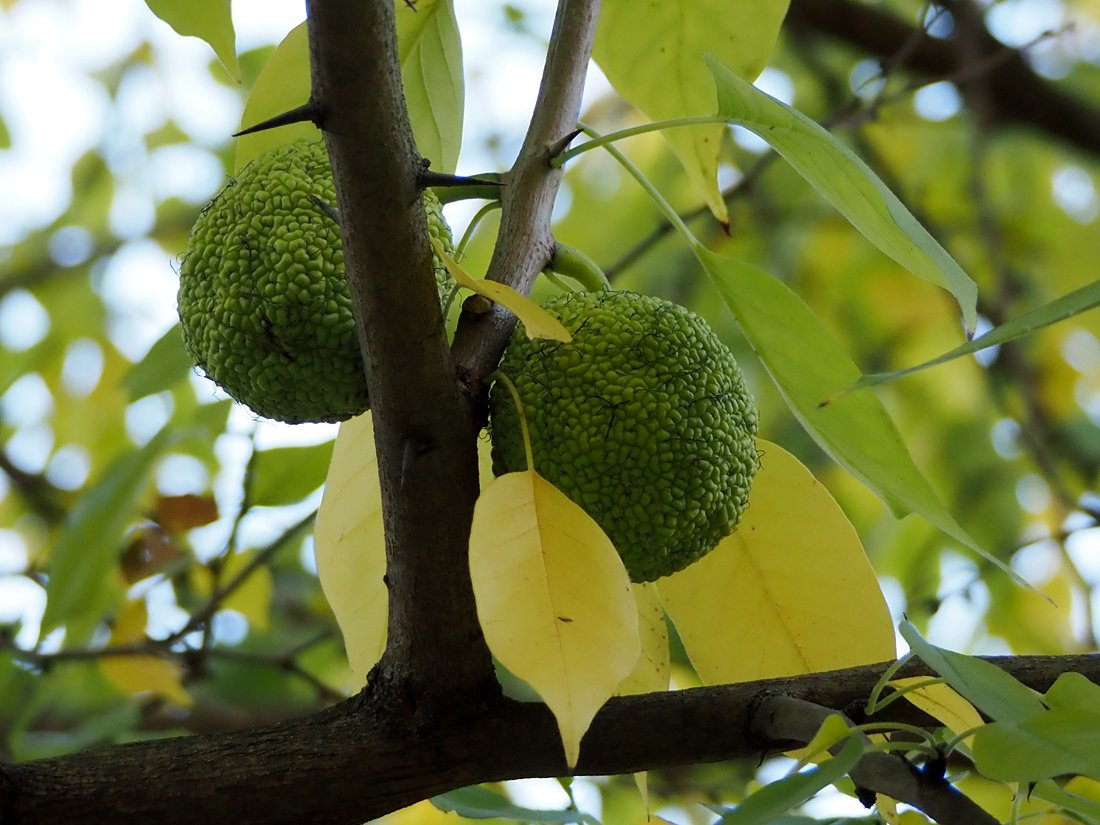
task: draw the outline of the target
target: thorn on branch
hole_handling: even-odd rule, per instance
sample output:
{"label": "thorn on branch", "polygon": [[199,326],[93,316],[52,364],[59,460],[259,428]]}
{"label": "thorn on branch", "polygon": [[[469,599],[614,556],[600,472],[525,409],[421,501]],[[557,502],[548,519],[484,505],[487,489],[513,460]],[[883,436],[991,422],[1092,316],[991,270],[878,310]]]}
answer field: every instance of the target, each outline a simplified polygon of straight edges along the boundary
{"label": "thorn on branch", "polygon": [[302,105],[267,119],[237,132],[232,136],[237,137],[253,134],[296,123],[305,122],[311,122],[320,129],[324,119],[323,106],[311,99]]}
{"label": "thorn on branch", "polygon": [[339,209],[323,200],[314,194],[310,194],[309,199],[315,205],[340,228],[341,223],[341,217]]}
{"label": "thorn on branch", "polygon": [[501,180],[489,176],[494,173],[488,173],[482,176],[461,176],[431,171],[423,167],[417,174],[417,188],[422,189],[434,187],[489,186],[504,186]]}
{"label": "thorn on branch", "polygon": [[549,159],[552,161],[566,151],[574,139],[581,134],[583,130],[579,128],[575,128],[558,141],[551,145]]}

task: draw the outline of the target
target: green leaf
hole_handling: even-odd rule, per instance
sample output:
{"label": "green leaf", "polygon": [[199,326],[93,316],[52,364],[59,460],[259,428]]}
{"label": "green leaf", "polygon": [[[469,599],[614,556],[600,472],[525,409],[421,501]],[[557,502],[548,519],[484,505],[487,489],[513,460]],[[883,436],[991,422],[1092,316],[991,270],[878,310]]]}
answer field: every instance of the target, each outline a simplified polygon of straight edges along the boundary
{"label": "green leaf", "polygon": [[1013,722],[1029,718],[1044,711],[1045,706],[1036,693],[996,666],[984,660],[940,648],[927,642],[910,622],[904,620],[899,627],[900,633],[915,655],[919,657],[961,695],[989,717],[1000,722]]}
{"label": "green leaf", "polygon": [[420,0],[414,8],[402,0],[396,0],[395,5],[400,63],[407,106],[419,153],[431,160],[433,170],[452,173],[456,168],[462,139],[464,101],[464,83],[461,41],[452,0]]}
{"label": "green leaf", "polygon": [[[259,75],[247,99],[241,118],[241,129],[249,127],[306,103],[310,96],[310,66],[306,23],[303,22],[288,33],[275,50]],[[309,121],[242,136],[237,141],[234,169],[237,175],[253,160],[276,148],[301,139],[321,140],[321,132]]]}
{"label": "green leaf", "polygon": [[820,790],[844,777],[864,754],[864,742],[859,736],[851,736],[838,754],[817,768],[801,772],[793,773],[758,790],[734,808],[714,808],[723,815],[716,825],[753,825],[770,823],[793,808],[809,799]]}
{"label": "green leaf", "polygon": [[432,797],[430,801],[438,809],[445,812],[454,812],[465,818],[476,819],[491,819],[495,818],[532,823],[544,823],[548,825],[561,825],[565,823],[589,823],[589,825],[598,825],[598,820],[588,814],[577,811],[561,810],[539,810],[517,806],[505,797],[487,788],[480,786],[470,786]]}
{"label": "green leaf", "polygon": [[136,400],[171,388],[184,379],[194,364],[193,360],[184,348],[179,324],[175,324],[150,348],[144,357],[132,367],[122,381],[122,385],[127,391],[131,400]]}
{"label": "green leaf", "polygon": [[[669,0],[657,3],[639,3],[634,0],[604,0],[592,55],[617,92],[653,120],[709,113],[715,108],[715,93],[701,55],[711,53],[746,77],[755,78],[769,61],[789,0]],[[694,184],[704,195],[707,205],[720,221],[729,221],[726,208],[717,184],[717,160],[725,126],[715,125],[668,131],[664,134]]]}
{"label": "green leaf", "polygon": [[333,451],[333,442],[329,441],[318,445],[275,448],[256,452],[253,464],[249,500],[254,506],[281,506],[298,502],[319,488],[324,482]]}
{"label": "green leaf", "polygon": [[66,645],[74,646],[84,642],[121,591],[111,574],[117,567],[124,533],[134,519],[138,499],[145,488],[153,462],[171,441],[170,431],[166,427],[146,444],[117,458],[94,484],[85,491],[70,513],[50,553],[50,573],[47,588],[47,600],[41,631],[42,637],[59,626],[66,623]]}
{"label": "green leaf", "polygon": [[[396,0],[399,56],[410,118],[419,151],[430,160],[438,171],[450,172],[456,168],[462,134],[464,99],[461,44],[451,0],[421,0],[413,11],[403,0]],[[304,104],[310,98],[310,65],[306,24],[302,23],[290,32],[279,45],[260,74],[247,100],[240,125],[245,128]],[[248,163],[268,151],[299,139],[320,140],[321,133],[311,122],[294,124],[238,138],[235,169],[238,174]]]}
{"label": "green leaf", "polygon": [[867,165],[823,128],[796,110],[758,90],[714,57],[708,56],[707,61],[717,86],[719,114],[757,134],[766,141],[858,230],[881,250],[911,272],[950,291],[959,303],[969,338],[975,329],[977,291],[974,283],[949,254],[922,226]]}
{"label": "green leaf", "polygon": [[976,338],[924,363],[897,371],[864,375],[851,389],[880,385],[928,368],[942,364],[966,355],[1016,339],[1035,331],[1083,313],[1100,305],[1100,281],[1096,281],[1003,324]]}
{"label": "green leaf", "polygon": [[1050,802],[1075,813],[1089,823],[1100,825],[1100,803],[1070,792],[1061,787],[1051,780],[1045,780],[1035,785],[1031,792],[1031,796]]}
{"label": "green leaf", "polygon": [[[697,243],[695,253],[716,284],[754,350],[758,354],[795,416],[823,449],[884,500],[899,517],[913,511],[986,558],[990,558],[950,515],[910,456],[888,412],[872,393],[851,394],[823,407],[819,402],[859,379],[860,371],[801,298],[784,284],[750,264],[714,253]],[[990,560],[1005,570],[1002,561]]]}
{"label": "green leaf", "polygon": [[1069,708],[1095,712],[1100,712],[1100,686],[1092,682],[1082,674],[1070,671],[1061,674],[1045,695],[1046,703],[1050,708]]}
{"label": "green leaf", "polygon": [[976,767],[984,776],[1001,781],[1032,782],[1063,775],[1078,774],[1100,780],[1100,712],[1069,708],[1055,708],[1016,723],[998,722],[983,727],[975,733],[972,748]]}
{"label": "green leaf", "polygon": [[146,0],[147,5],[154,14],[169,25],[179,34],[185,36],[196,36],[209,44],[220,61],[234,80],[239,81],[240,75],[235,46],[235,35],[231,14],[231,0]]}

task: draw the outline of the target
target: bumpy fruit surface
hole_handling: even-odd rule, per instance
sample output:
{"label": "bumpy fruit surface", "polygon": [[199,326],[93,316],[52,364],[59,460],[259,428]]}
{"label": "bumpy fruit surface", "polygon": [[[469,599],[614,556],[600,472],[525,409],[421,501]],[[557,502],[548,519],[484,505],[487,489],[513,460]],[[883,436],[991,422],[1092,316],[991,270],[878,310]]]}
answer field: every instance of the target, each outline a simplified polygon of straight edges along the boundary
{"label": "bumpy fruit surface", "polygon": [[[216,197],[196,221],[181,268],[178,307],[184,343],[198,366],[231,396],[260,415],[293,423],[343,420],[367,410],[369,401],[345,276],[339,227],[318,203],[336,205],[334,181],[323,142],[298,142],[273,150],[252,163]],[[449,250],[452,240],[437,199],[428,191],[424,196],[430,232]],[[443,262],[436,258],[435,267],[442,302],[450,283]]]}
{"label": "bumpy fruit surface", "polygon": [[[634,581],[651,581],[682,569],[704,555],[733,530],[745,508],[758,461],[755,443],[758,413],[733,356],[701,318],[684,308],[664,300],[628,292],[575,293],[550,300],[545,306],[573,334],[572,343],[527,338],[518,328],[499,367],[517,386],[530,430],[535,469],[585,510],[608,534]],[[506,388],[497,381],[489,397],[495,474],[525,469],[525,457],[515,404]]]}

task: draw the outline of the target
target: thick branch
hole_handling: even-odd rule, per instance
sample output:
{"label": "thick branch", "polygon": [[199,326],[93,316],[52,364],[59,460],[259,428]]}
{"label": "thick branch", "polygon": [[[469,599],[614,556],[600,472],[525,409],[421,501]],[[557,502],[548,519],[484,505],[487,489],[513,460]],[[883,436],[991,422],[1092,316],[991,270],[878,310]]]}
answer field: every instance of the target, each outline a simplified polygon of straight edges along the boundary
{"label": "thick branch", "polygon": [[373,416],[386,531],[389,632],[382,673],[400,683],[412,704],[434,705],[424,699],[470,695],[491,687],[493,675],[476,616],[466,559],[466,544],[478,486],[475,429],[470,410],[455,381],[434,280],[424,212],[416,183],[420,166],[403,97],[395,36],[393,4],[384,0],[350,3],[339,0],[313,0],[308,7],[313,86],[311,100],[320,109],[336,182],[348,278],[366,369]]}
{"label": "thick branch", "polygon": [[[118,824],[156,822],[160,825],[317,823],[357,825],[448,789],[485,781],[564,774],[563,752],[552,715],[543,705],[498,701],[475,717],[465,716],[425,733],[389,695],[375,693],[300,721],[243,732],[153,741],[99,749],[60,758],[0,767],[0,821],[32,825],[69,821],[107,821]],[[760,740],[756,712],[760,696],[785,695],[843,712],[864,702],[886,665],[880,664],[834,672],[615,699],[601,710],[584,740],[578,774],[615,774],[740,758],[754,758],[789,747],[790,742]],[[1059,674],[1071,669],[1100,684],[1100,656],[991,657],[994,662],[1034,689],[1046,690]],[[894,702],[877,719],[922,723],[905,702]],[[904,668],[898,676],[926,675],[928,670],[917,661]]]}
{"label": "thick branch", "polygon": [[[575,130],[600,7],[600,0],[560,0],[551,37],[550,47],[534,112],[522,149],[506,180],[502,192],[502,210],[499,236],[486,277],[509,284],[524,294],[530,291],[535,279],[551,258],[555,247],[550,230],[551,215],[562,172],[548,165],[555,148]],[[497,304],[487,314],[464,314],[454,342],[454,359],[476,396],[481,380],[496,366],[515,324],[515,317]]]}
{"label": "thick branch", "polygon": [[973,52],[958,41],[936,39],[926,35],[891,14],[852,0],[792,0],[787,20],[789,26],[824,34],[851,45],[863,52],[888,61],[900,58],[899,66],[928,76],[959,79],[958,84],[965,94],[968,90],[968,74],[974,69],[981,69],[979,81],[984,87],[991,110],[987,113],[1002,123],[1014,123],[1035,128],[1093,155],[1100,155],[1100,110],[1064,91],[1054,83],[1039,76],[1031,69],[1022,53],[999,42],[984,27],[979,34],[980,55],[987,61],[981,67],[973,66]]}

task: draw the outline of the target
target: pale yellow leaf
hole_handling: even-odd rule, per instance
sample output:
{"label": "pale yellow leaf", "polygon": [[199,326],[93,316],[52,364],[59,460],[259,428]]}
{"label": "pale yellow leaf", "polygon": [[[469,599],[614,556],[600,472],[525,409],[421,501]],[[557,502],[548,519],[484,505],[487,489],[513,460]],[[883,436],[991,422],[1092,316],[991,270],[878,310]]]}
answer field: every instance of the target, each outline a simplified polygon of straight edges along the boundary
{"label": "pale yellow leaf", "polygon": [[164,698],[182,707],[191,707],[192,699],[181,684],[182,669],[175,663],[154,655],[141,655],[139,656],[107,656],[99,660],[101,670],[108,679],[126,693],[133,694],[150,693]]}
{"label": "pale yellow leaf", "polygon": [[484,279],[475,279],[463,270],[460,265],[451,258],[437,240],[430,238],[436,253],[442,258],[450,274],[459,285],[475,292],[504,307],[513,313],[524,325],[528,338],[544,338],[566,342],[572,341],[571,335],[560,322],[541,307],[506,284]]}
{"label": "pale yellow leaf", "polygon": [[[250,572],[245,580],[220,602],[221,608],[234,610],[242,614],[256,630],[265,631],[270,627],[270,606],[273,590],[273,582],[270,570],[262,565]],[[248,551],[233,554],[225,559],[218,578],[218,586],[223,587],[233,580],[253,560],[254,552]],[[215,584],[212,573],[206,567],[194,567],[192,571],[191,582],[198,592],[207,596],[213,595]]]}
{"label": "pale yellow leaf", "polygon": [[631,587],[637,606],[639,634],[641,645],[641,652],[633,670],[618,686],[615,695],[629,695],[668,690],[670,674],[670,662],[668,634],[664,611],[655,584],[651,583],[632,583]]}
{"label": "pale yellow leaf", "polygon": [[[904,698],[916,707],[939,721],[954,735],[982,726],[985,721],[971,703],[961,696],[947,684],[936,683],[909,690],[904,694]],[[912,677],[892,680],[889,685],[899,690],[917,684],[928,681],[928,677]],[[968,737],[965,741],[968,747],[972,737]]]}
{"label": "pale yellow leaf", "polygon": [[[635,0],[604,0],[592,55],[616,91],[653,120],[712,114],[716,109],[716,96],[703,56],[711,54],[751,81],[765,67],[772,52],[788,4],[787,0],[664,0],[658,3],[640,3]],[[713,214],[723,223],[728,222],[728,212],[717,183],[718,158],[725,126],[720,124],[666,130],[664,135]]]}
{"label": "pale yellow leaf", "polygon": [[647,820],[651,818],[651,813],[649,801],[648,786],[648,773],[644,771],[633,773],[633,777],[640,794],[646,814]]}
{"label": "pale yellow leaf", "polygon": [[[104,676],[121,690],[131,695],[149,693],[162,697],[182,707],[190,707],[193,701],[181,684],[182,670],[176,663],[155,655],[127,655],[123,656],[106,656],[99,659],[99,667]],[[144,599],[128,603],[121,614],[116,618],[110,639],[110,645],[117,646],[140,643],[145,640],[145,629],[147,622],[147,611]]]}
{"label": "pale yellow leaf", "polygon": [[895,800],[882,794],[876,794],[875,806],[881,816],[888,825],[901,825],[901,821]]}
{"label": "pale yellow leaf", "polygon": [[379,659],[385,647],[388,604],[385,582],[385,544],[382,518],[381,491],[376,460],[372,415],[368,412],[340,424],[314,532],[316,561],[321,585],[342,632],[355,687],[365,684],[366,674]]}
{"label": "pale yellow leaf", "polygon": [[120,613],[116,616],[112,626],[110,641],[112,645],[127,645],[141,642],[145,640],[145,629],[148,621],[147,608],[144,600],[135,600],[127,603]]}
{"label": "pale yellow leaf", "polygon": [[657,582],[667,610],[702,681],[712,684],[743,681],[835,669],[895,658],[894,631],[887,607],[855,530],[830,494],[795,457],[776,445],[760,440],[761,464],[750,494],[749,506],[735,532],[706,557],[678,573]]}
{"label": "pale yellow leaf", "polygon": [[581,739],[592,719],[634,665],[639,655],[638,614],[625,568],[609,539],[588,515],[552,485],[532,471],[504,474],[486,487],[476,504],[470,540],[470,567],[479,618],[490,650],[507,669],[535,689],[556,717],[570,769],[578,760]]}

